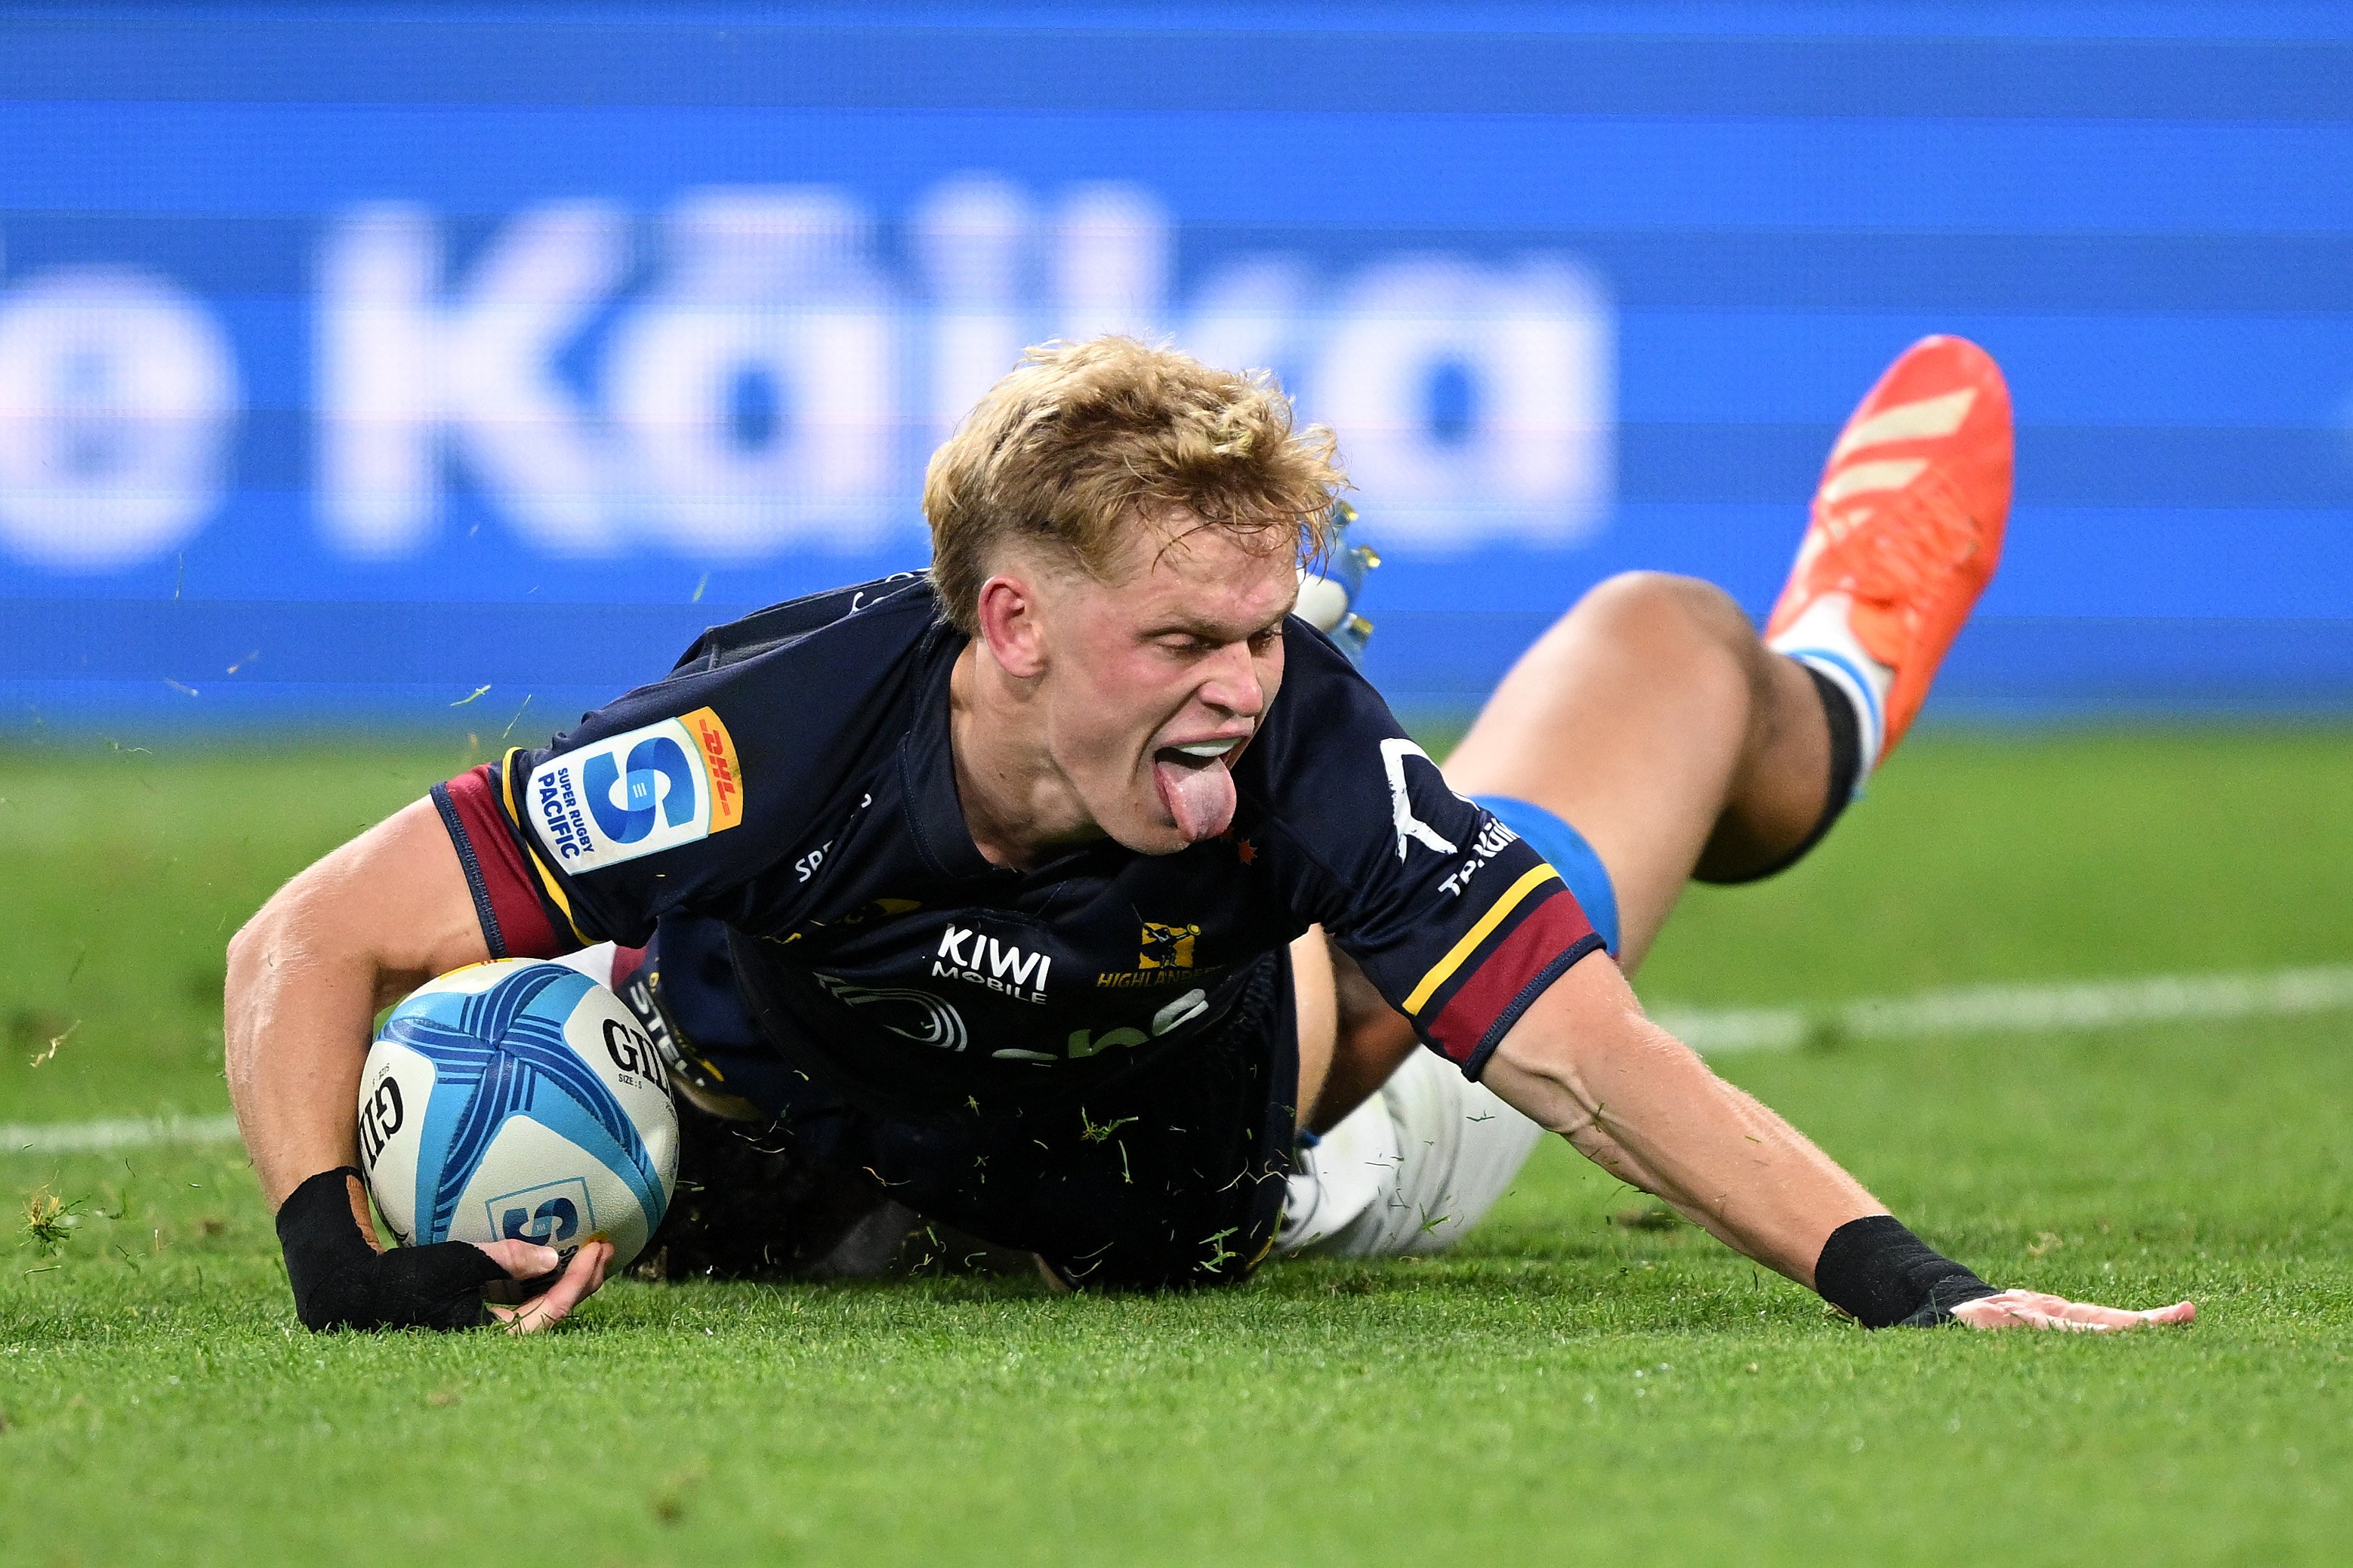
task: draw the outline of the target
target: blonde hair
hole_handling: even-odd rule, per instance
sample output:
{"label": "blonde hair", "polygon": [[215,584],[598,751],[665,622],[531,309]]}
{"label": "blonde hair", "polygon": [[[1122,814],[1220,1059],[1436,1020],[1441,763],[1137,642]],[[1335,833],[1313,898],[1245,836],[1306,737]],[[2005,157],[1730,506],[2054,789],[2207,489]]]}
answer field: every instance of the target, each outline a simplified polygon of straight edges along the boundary
{"label": "blonde hair", "polygon": [[1266,539],[1269,551],[1288,546],[1311,560],[1325,547],[1335,495],[1345,484],[1331,432],[1321,425],[1294,429],[1293,406],[1269,374],[1219,371],[1172,349],[1114,336],[1036,347],[986,395],[928,463],[923,503],[934,538],[933,578],[944,616],[969,636],[977,636],[977,595],[1005,544],[1037,544],[1108,582],[1132,533],[1182,508],[1208,525]]}

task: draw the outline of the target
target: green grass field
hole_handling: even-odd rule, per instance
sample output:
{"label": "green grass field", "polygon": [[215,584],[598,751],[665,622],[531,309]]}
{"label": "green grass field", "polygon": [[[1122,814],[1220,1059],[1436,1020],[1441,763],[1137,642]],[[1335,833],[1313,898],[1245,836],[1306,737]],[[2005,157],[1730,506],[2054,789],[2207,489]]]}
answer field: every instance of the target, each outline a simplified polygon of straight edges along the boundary
{"label": "green grass field", "polygon": [[[2343,1561],[2353,1531],[2352,1016],[1821,1048],[1720,1064],[1848,1163],[1916,1227],[1992,1278],[2139,1306],[2194,1295],[2204,1315],[2192,1330],[2113,1338],[1864,1333],[1695,1233],[1612,1225],[1636,1195],[1547,1148],[1483,1228],[1443,1259],[1272,1267],[1244,1289],[1184,1298],[1053,1298],[1023,1281],[951,1279],[812,1288],[616,1283],[557,1334],[312,1338],[295,1327],[266,1212],[233,1145],[67,1156],[0,1152],[0,1194],[76,1201],[81,1223],[51,1258],[12,1219],[0,1236],[0,1563],[488,1561],[601,1563],[1651,1561],[2006,1563]],[[2353,734],[2200,731],[2024,740],[1923,735],[1812,861],[1766,888],[1693,894],[1641,983],[1652,1001],[1694,1005],[1810,1003],[1966,982],[2276,968],[2353,958]],[[219,953],[229,931],[289,872],[463,760],[423,747],[287,753],[51,749],[0,753],[0,847],[11,930],[0,951],[0,1123],[219,1109]]]}

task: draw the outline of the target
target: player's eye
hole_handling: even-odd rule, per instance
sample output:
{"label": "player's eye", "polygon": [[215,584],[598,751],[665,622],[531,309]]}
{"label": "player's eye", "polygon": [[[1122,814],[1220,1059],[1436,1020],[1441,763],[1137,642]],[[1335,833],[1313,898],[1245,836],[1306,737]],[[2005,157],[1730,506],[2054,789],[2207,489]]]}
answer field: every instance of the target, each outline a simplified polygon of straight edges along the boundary
{"label": "player's eye", "polygon": [[[1191,659],[1206,657],[1234,644],[1225,639],[1191,633],[1170,632],[1153,636],[1150,639],[1153,645],[1178,658]],[[1280,623],[1239,639],[1254,655],[1264,653],[1281,639]]]}

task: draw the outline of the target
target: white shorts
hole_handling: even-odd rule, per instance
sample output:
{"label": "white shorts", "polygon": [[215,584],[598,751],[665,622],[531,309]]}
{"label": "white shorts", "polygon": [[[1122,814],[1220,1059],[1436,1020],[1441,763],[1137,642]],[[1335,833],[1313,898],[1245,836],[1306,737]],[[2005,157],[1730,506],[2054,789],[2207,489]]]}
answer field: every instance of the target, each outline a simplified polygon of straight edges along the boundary
{"label": "white shorts", "polygon": [[1440,1252],[1467,1233],[1507,1190],[1543,1133],[1539,1126],[1435,1053],[1417,1049],[1380,1090],[1297,1157],[1276,1249],[1294,1255],[1364,1258]]}

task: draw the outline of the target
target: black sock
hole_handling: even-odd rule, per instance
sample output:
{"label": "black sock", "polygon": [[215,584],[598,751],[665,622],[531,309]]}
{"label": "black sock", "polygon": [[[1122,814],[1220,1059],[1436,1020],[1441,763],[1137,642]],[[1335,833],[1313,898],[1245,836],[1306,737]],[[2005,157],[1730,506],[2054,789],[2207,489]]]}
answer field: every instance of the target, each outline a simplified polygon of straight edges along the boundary
{"label": "black sock", "polygon": [[1784,857],[1757,871],[1725,880],[1732,884],[1753,882],[1776,875],[1800,861],[1828,833],[1854,795],[1862,767],[1860,727],[1852,701],[1840,686],[1809,664],[1798,661],[1810,679],[1823,707],[1830,737],[1830,760],[1827,795],[1820,816],[1804,838]]}

